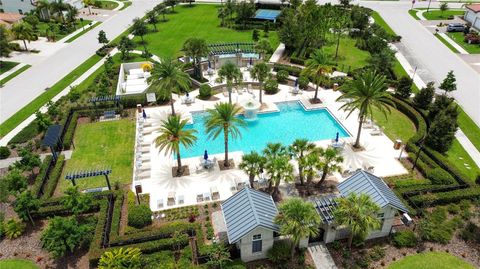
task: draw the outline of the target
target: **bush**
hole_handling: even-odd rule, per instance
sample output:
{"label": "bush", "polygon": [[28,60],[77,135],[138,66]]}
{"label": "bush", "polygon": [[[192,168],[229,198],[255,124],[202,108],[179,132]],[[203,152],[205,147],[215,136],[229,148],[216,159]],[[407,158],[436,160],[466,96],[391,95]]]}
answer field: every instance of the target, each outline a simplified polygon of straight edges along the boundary
{"label": "bush", "polygon": [[428,214],[425,218],[421,220],[418,226],[420,237],[424,240],[446,244],[450,241],[457,227],[461,226],[462,222],[461,219],[456,217],[448,221],[447,212],[445,208],[438,207],[433,210],[432,213]]}
{"label": "bush", "polygon": [[42,163],[40,167],[40,170],[35,179],[35,182],[31,189],[33,195],[35,196],[39,195],[41,185],[46,175],[49,165],[52,160],[53,157],[51,155],[47,155],[49,156],[46,156]]}
{"label": "bush", "polygon": [[289,243],[285,241],[278,241],[274,243],[272,248],[268,250],[267,255],[268,259],[274,263],[275,264],[282,264],[287,263],[290,259],[290,253],[291,247]]}
{"label": "bush", "polygon": [[393,245],[399,248],[406,247],[415,247],[417,244],[417,238],[413,231],[407,230],[403,231],[401,231],[394,234],[393,239]]}
{"label": "bush", "polygon": [[276,75],[277,81],[279,83],[286,83],[288,78],[289,74],[286,70],[281,70],[279,71],[278,71]]}
{"label": "bush", "polygon": [[305,59],[293,56],[291,56],[290,61],[290,62],[294,64],[305,65],[305,61],[306,61]]}
{"label": "bush", "polygon": [[17,221],[14,219],[10,219],[4,224],[5,234],[7,238],[12,239],[18,238],[18,237],[22,235],[25,230],[25,223],[24,225],[21,221]]}
{"label": "bush", "polygon": [[135,206],[133,208],[129,209],[128,216],[128,225],[137,228],[142,228],[151,224],[152,222],[152,212],[149,206],[145,205],[146,204],[143,204]]}
{"label": "bush", "polygon": [[203,100],[208,100],[212,95],[212,88],[207,84],[202,84],[199,89],[199,98]]}
{"label": "bush", "polygon": [[413,81],[410,77],[406,76],[402,76],[397,82],[397,87],[395,93],[398,96],[405,99],[410,97],[412,91],[412,87]]}
{"label": "bush", "polygon": [[268,79],[264,84],[264,89],[266,94],[275,94],[279,91],[278,86],[278,82],[272,79]]}
{"label": "bush", "polygon": [[454,184],[455,182],[454,178],[447,172],[444,170],[440,168],[434,168],[427,174],[427,178],[434,184],[439,185],[445,185]]}
{"label": "bush", "polygon": [[435,89],[434,85],[431,81],[430,83],[428,83],[426,87],[422,88],[419,93],[415,94],[415,97],[413,98],[413,102],[416,107],[423,109],[427,109],[431,103],[433,99],[435,93]]}
{"label": "bush", "polygon": [[5,159],[9,157],[10,156],[10,152],[9,148],[5,146],[1,146],[0,149],[0,159]]}
{"label": "bush", "polygon": [[11,139],[8,143],[10,145],[21,144],[25,143],[34,138],[39,134],[38,129],[38,125],[36,120],[34,120]]}
{"label": "bush", "polygon": [[305,76],[302,76],[298,77],[298,87],[303,90],[307,90],[308,89],[309,79]]}
{"label": "bush", "polygon": [[275,63],[273,68],[274,70],[274,71],[278,72],[282,70],[284,70],[288,72],[290,76],[291,75],[297,77],[299,77],[301,72],[301,68],[293,66],[281,64]]}
{"label": "bush", "polygon": [[42,198],[50,198],[53,194],[57,186],[59,180],[61,176],[64,163],[65,156],[64,155],[60,155],[57,160],[57,161],[48,178],[48,180],[45,185],[44,192]]}
{"label": "bush", "polygon": [[70,149],[71,145],[72,145],[75,131],[79,115],[80,114],[76,111],[72,113],[71,119],[68,126],[63,138],[63,148],[67,150]]}

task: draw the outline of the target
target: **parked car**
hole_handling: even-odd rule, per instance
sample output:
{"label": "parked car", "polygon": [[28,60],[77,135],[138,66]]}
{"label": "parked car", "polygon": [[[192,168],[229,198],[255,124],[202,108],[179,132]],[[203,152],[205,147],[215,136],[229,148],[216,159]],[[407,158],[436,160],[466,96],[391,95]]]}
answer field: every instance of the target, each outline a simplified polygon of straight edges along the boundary
{"label": "parked car", "polygon": [[447,32],[463,32],[465,28],[465,25],[460,23],[452,23],[447,25]]}

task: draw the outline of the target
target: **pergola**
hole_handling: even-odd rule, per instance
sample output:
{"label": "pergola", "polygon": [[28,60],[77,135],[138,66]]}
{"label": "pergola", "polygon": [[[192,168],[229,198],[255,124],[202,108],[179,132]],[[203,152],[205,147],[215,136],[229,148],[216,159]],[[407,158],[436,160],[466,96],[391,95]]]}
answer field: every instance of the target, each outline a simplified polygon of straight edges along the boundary
{"label": "pergola", "polygon": [[242,53],[255,53],[254,44],[255,43],[249,42],[241,42],[237,43],[222,43],[212,44],[208,45],[209,53],[209,54],[214,56],[217,55],[231,54]]}
{"label": "pergola", "polygon": [[62,126],[58,124],[54,125],[49,126],[42,142],[42,145],[47,146],[49,147],[52,153],[54,160],[56,160],[58,156],[57,151],[57,147],[60,142],[61,142],[61,138]]}
{"label": "pergola", "polygon": [[65,179],[70,180],[71,180],[73,185],[76,186],[76,179],[86,178],[90,177],[99,176],[105,176],[105,177],[107,184],[109,190],[111,190],[111,187],[108,176],[112,171],[112,169],[93,169],[91,170],[84,170],[80,171],[68,172],[65,177]]}

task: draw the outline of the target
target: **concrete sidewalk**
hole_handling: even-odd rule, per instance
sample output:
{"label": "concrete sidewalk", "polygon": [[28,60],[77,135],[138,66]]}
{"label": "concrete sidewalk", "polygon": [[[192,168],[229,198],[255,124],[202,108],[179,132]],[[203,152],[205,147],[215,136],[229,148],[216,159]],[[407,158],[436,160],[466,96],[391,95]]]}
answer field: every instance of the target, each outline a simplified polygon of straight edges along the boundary
{"label": "concrete sidewalk", "polygon": [[20,63],[8,71],[0,75],[0,80],[2,80],[9,76],[26,65],[28,65],[24,63]]}
{"label": "concrete sidewalk", "polygon": [[308,252],[309,252],[314,262],[316,269],[337,269],[337,267],[327,248],[324,243],[312,243],[314,244],[309,244],[308,248]]}

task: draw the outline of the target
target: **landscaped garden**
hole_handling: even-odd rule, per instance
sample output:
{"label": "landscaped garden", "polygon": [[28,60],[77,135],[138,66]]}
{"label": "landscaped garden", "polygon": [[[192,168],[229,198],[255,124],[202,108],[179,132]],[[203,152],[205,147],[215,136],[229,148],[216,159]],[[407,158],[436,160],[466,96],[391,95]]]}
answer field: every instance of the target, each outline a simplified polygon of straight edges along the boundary
{"label": "landscaped garden", "polygon": [[397,261],[391,264],[387,269],[407,269],[411,268],[434,269],[472,269],[476,267],[450,254],[442,252],[428,252],[430,253],[418,254],[406,257],[399,261]]}
{"label": "landscaped garden", "polygon": [[13,268],[16,269],[36,269],[40,268],[37,266],[32,262],[27,260],[13,259],[9,259],[5,260],[0,260],[0,268],[5,269]]}
{"label": "landscaped garden", "polygon": [[450,32],[446,34],[459,45],[471,54],[476,54],[480,53],[480,46],[478,42],[476,43],[468,44],[470,43],[465,42],[465,34],[462,32]]}

